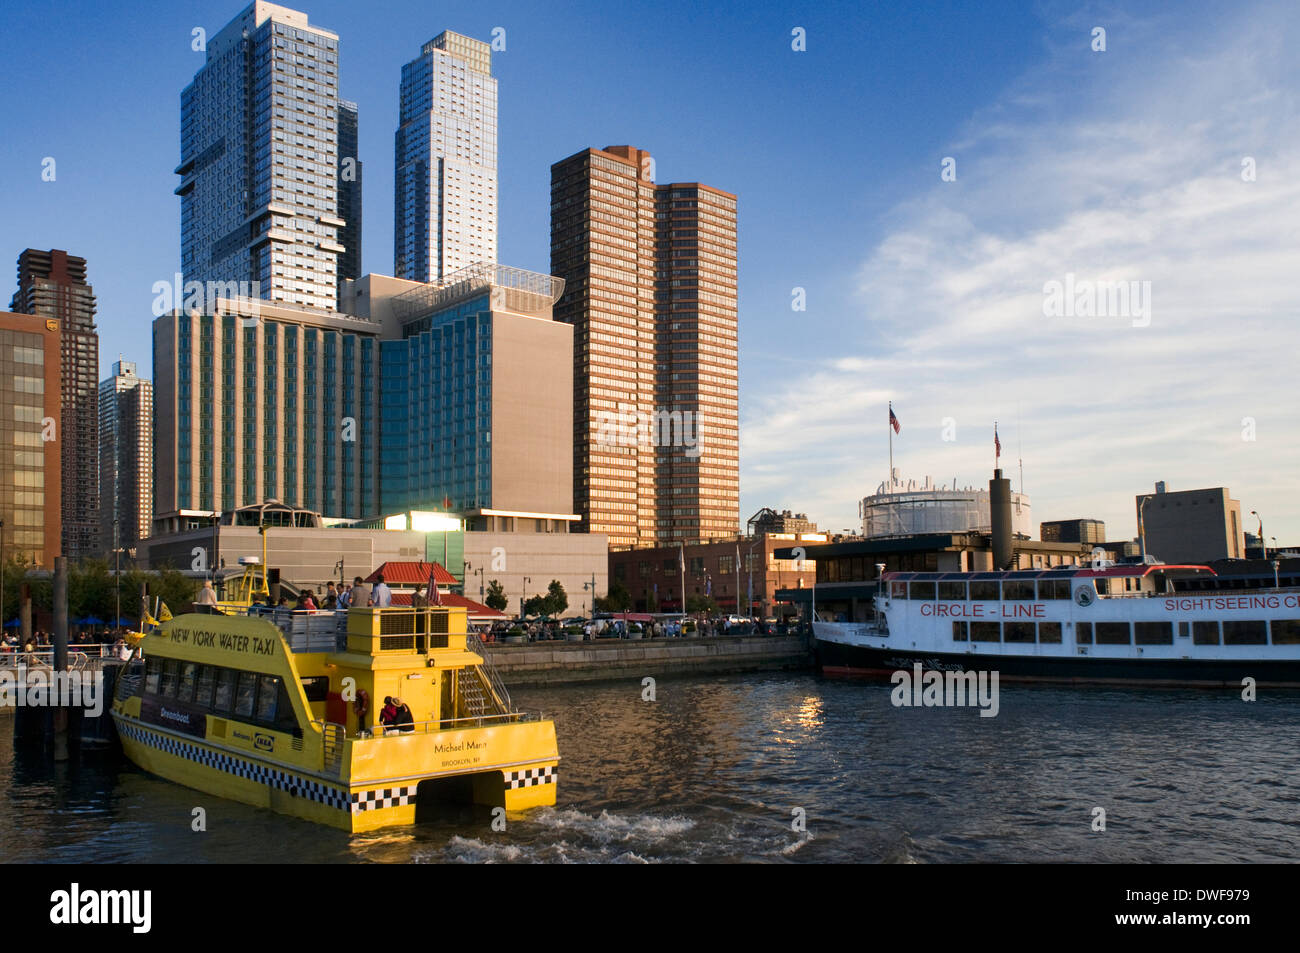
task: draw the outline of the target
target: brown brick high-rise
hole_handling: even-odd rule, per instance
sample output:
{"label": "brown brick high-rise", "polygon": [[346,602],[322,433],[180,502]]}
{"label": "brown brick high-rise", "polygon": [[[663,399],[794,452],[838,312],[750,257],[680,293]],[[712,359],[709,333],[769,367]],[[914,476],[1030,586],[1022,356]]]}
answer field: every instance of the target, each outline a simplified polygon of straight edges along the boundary
{"label": "brown brick high-rise", "polygon": [[567,282],[553,315],[575,326],[574,495],[581,530],[609,534],[611,547],[731,536],[739,531],[738,491],[737,240],[735,195],[696,183],[654,184],[650,153],[628,146],[610,146],[603,150],[587,149],[552,166],[551,272]]}
{"label": "brown brick high-rise", "polygon": [[86,260],[61,250],[42,251],[28,248],[18,258],[18,289],[12,300],[10,311],[58,320],[61,336],[61,412],[57,437],[61,454],[62,496],[62,554],[74,559],[98,555],[99,503],[98,456],[98,336],[95,324],[96,302],[92,286],[86,282]]}

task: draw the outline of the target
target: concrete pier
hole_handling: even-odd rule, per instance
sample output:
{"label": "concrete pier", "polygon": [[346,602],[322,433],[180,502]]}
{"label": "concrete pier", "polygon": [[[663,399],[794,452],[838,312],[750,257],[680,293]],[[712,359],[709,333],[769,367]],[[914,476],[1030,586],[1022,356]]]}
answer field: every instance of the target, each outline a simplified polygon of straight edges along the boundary
{"label": "concrete pier", "polygon": [[647,676],[725,674],[771,671],[804,671],[813,669],[813,656],[800,636],[720,636],[716,637],[639,640],[609,639],[584,642],[536,642],[518,646],[491,642],[484,647],[489,660],[509,687],[558,685]]}

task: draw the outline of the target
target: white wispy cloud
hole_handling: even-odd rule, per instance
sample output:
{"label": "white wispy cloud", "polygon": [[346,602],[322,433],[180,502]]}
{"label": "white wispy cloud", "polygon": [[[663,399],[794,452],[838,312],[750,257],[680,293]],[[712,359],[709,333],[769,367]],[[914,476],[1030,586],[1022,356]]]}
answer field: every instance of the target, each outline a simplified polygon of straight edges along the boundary
{"label": "white wispy cloud", "polygon": [[[868,250],[854,282],[867,320],[847,326],[823,366],[750,400],[742,429],[745,492],[799,506],[833,530],[856,524],[856,502],[886,477],[886,401],[892,398],[905,430],[895,441],[896,464],[910,477],[982,484],[992,465],[992,421],[999,420],[1006,467],[1014,472],[1018,436],[1025,446],[1025,483],[1037,519],[1098,517],[1119,537],[1134,532],[1133,495],[1163,478],[1175,489],[1227,484],[1246,507],[1270,514],[1270,530],[1300,540],[1300,506],[1293,487],[1300,464],[1300,418],[1294,381],[1300,331],[1300,72],[1293,54],[1300,36],[1296,14],[1284,5],[1265,5],[1211,22],[1129,21],[1110,27],[1106,54],[1063,46],[951,137],[948,153],[958,159],[958,181],[935,186],[892,209],[885,235]],[[1071,274],[1078,280],[1151,282],[1150,326],[1119,317],[1044,317],[1044,284]],[[958,440],[940,440],[943,418],[954,418]],[[1241,439],[1245,416],[1256,420],[1257,440]],[[1255,162],[1255,181],[1241,178],[1244,157]]]}

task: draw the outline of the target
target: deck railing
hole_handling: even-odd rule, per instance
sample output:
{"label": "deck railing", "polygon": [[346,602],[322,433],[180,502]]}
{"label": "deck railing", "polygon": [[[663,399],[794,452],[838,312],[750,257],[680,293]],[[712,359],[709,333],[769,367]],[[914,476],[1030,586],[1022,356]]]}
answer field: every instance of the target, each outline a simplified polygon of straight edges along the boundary
{"label": "deck railing", "polygon": [[369,735],[362,735],[358,737],[387,738],[426,734],[500,724],[520,723],[542,720],[542,712],[530,710],[521,710],[507,713],[489,714],[417,722],[403,726],[389,726],[377,725]]}

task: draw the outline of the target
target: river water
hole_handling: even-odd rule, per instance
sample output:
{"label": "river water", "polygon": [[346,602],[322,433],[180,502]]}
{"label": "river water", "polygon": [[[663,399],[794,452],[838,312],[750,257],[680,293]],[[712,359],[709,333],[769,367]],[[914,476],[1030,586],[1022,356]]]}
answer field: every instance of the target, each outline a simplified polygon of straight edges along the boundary
{"label": "river water", "polygon": [[[352,835],[200,794],[145,774],[120,758],[60,766],[12,749],[10,715],[0,716],[0,860],[74,862],[832,862],[1168,862],[1293,861],[1300,857],[1300,760],[1295,753],[1300,692],[1272,693],[1248,704],[1234,692],[1046,688],[1002,685],[997,717],[980,717],[976,708],[901,708],[891,705],[890,685],[828,680],[812,675],[761,675],[659,680],[653,701],[643,700],[641,681],[513,691],[516,704],[541,709],[555,719],[562,758],[558,806],[509,815],[505,831],[494,831],[487,810],[467,808],[413,828]],[[190,829],[195,806],[206,809],[207,831]],[[1097,807],[1105,810],[1105,831],[1094,830]]]}

